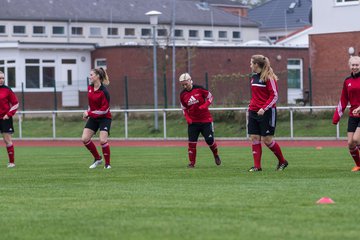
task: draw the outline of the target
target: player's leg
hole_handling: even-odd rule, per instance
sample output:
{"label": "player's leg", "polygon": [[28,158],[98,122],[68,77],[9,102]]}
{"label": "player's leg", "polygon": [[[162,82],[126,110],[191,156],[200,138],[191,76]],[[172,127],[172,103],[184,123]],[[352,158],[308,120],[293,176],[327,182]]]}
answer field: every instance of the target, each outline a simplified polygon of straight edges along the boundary
{"label": "player's leg", "polygon": [[275,134],[276,122],[277,115],[276,108],[269,108],[264,114],[260,125],[261,129],[261,135],[262,140],[267,147],[272,151],[277,158],[278,160],[278,164],[276,168],[276,170],[282,171],[283,170],[288,166],[288,163],[284,158],[283,154],[279,145],[273,138],[274,134]]}
{"label": "player's leg", "polygon": [[357,146],[359,144],[360,138],[360,126],[358,126],[360,122],[357,118],[351,117],[349,117],[348,122],[348,133],[347,131],[348,146],[349,152],[353,159],[355,163],[355,167],[353,167],[352,171],[360,171],[360,161],[359,150]]}
{"label": "player's leg", "polygon": [[213,154],[216,166],[217,165],[221,165],[221,160],[218,154],[218,149],[217,144],[214,137],[214,126],[212,122],[210,123],[206,123],[202,124],[201,131],[201,133],[204,137],[206,142]]}
{"label": "player's leg", "polygon": [[188,125],[188,154],[189,162],[188,167],[191,168],[195,167],[196,161],[196,149],[199,133],[200,135],[200,130],[198,125],[197,123],[193,123]]}
{"label": "player's leg", "polygon": [[14,131],[13,125],[13,121],[11,117],[9,119],[3,120],[1,122],[1,131],[5,145],[7,150],[8,156],[9,161],[7,166],[10,168],[15,167],[15,155],[14,146],[12,140],[12,135]]}
{"label": "player's leg", "polygon": [[94,162],[90,167],[90,168],[94,168],[102,162],[102,159],[98,152],[96,147],[92,140],[93,135],[96,133],[98,126],[95,120],[91,118],[90,117],[87,121],[87,122],[84,129],[83,128],[82,138],[81,138],[84,145],[90,152],[94,158]]}
{"label": "player's leg", "polygon": [[108,137],[110,133],[111,121],[111,119],[104,118],[106,119],[102,119],[100,125],[100,135],[99,133],[100,143],[102,148],[102,152],[105,160],[105,167],[103,168],[109,169],[111,168],[110,161],[110,146],[108,142]]}
{"label": "player's leg", "polygon": [[253,172],[260,171],[262,170],[261,165],[262,150],[260,133],[259,118],[256,112],[252,111],[249,111],[248,118],[248,132],[250,140],[252,144],[252,152],[253,156],[254,166],[249,169],[248,171]]}
{"label": "player's leg", "polygon": [[6,147],[8,155],[9,162],[8,164],[8,168],[16,167],[15,166],[15,155],[14,146],[11,137],[11,133],[3,133],[3,139],[6,145]]}

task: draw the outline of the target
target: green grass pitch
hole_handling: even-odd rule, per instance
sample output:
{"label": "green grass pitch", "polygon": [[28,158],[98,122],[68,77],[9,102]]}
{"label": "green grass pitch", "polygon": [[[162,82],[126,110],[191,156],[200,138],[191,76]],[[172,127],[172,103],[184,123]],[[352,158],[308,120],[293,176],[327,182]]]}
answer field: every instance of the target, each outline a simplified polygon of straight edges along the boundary
{"label": "green grass pitch", "polygon": [[[16,169],[6,169],[7,158],[4,147],[0,148],[0,239],[159,239],[227,239],[358,239],[359,174],[350,172],[353,165],[346,148],[283,148],[284,154],[289,161],[289,167],[283,172],[275,172],[276,158],[268,149],[263,148],[263,172],[248,174],[247,169],[253,165],[250,147],[246,148],[224,147],[219,150],[224,164],[219,167],[215,166],[209,149],[205,147],[198,147],[198,162],[195,169],[187,169],[187,151],[185,147],[112,147],[112,169],[106,170],[102,168],[88,169],[92,159],[85,148],[73,147],[16,147]],[[317,200],[324,196],[332,198],[336,204],[320,205],[316,204]]]}

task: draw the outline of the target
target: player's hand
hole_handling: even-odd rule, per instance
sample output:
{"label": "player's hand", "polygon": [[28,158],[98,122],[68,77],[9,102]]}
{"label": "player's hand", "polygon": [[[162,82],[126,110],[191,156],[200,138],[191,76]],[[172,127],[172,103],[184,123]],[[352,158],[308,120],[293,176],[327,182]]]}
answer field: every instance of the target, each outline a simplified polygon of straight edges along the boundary
{"label": "player's hand", "polygon": [[190,117],[186,116],[186,120],[189,125],[192,124],[192,119]]}
{"label": "player's hand", "polygon": [[355,115],[359,115],[360,113],[360,107],[357,107],[359,108],[354,109],[352,113]]}
{"label": "player's hand", "polygon": [[264,109],[261,108],[257,113],[257,114],[261,116],[264,115],[265,112]]}
{"label": "player's hand", "polygon": [[85,111],[83,113],[83,119],[87,119],[88,117],[88,113],[89,112]]}
{"label": "player's hand", "polygon": [[9,119],[9,116],[6,114],[3,118],[3,120],[5,120]]}
{"label": "player's hand", "polygon": [[203,105],[201,105],[200,104],[199,109],[202,110],[207,108],[207,105],[206,107],[204,103]]}

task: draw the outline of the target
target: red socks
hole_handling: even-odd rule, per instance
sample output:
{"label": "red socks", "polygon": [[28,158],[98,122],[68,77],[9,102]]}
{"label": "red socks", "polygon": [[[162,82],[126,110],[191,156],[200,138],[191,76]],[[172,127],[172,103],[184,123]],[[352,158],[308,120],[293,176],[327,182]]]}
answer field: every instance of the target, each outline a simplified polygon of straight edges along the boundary
{"label": "red socks", "polygon": [[8,154],[9,159],[9,163],[14,163],[14,145],[12,144],[7,146],[6,146]]}
{"label": "red socks", "polygon": [[105,165],[110,165],[110,147],[108,143],[107,142],[101,145],[104,158],[105,158]]}
{"label": "red socks", "polygon": [[98,160],[101,159],[101,158],[98,152],[94,143],[90,140],[89,142],[85,143],[84,144],[86,148],[90,151],[94,158],[94,159]]}
{"label": "red socks", "polygon": [[214,157],[218,156],[218,150],[216,142],[215,142],[210,146],[209,146],[212,152]]}
{"label": "red socks", "polygon": [[360,167],[360,160],[359,151],[358,147],[353,147],[355,148],[349,148],[349,152],[353,159],[356,165],[356,166]]}
{"label": "red socks", "polygon": [[261,142],[259,141],[253,141],[252,144],[252,150],[254,162],[254,167],[259,169],[260,167],[261,169],[261,163],[262,149]]}
{"label": "red socks", "polygon": [[195,165],[196,159],[196,148],[197,142],[189,142],[188,145],[188,154],[189,160],[191,165]]}
{"label": "red socks", "polygon": [[285,162],[285,160],[282,153],[280,146],[274,141],[273,141],[268,145],[267,146],[275,155],[278,159],[279,163],[281,164]]}

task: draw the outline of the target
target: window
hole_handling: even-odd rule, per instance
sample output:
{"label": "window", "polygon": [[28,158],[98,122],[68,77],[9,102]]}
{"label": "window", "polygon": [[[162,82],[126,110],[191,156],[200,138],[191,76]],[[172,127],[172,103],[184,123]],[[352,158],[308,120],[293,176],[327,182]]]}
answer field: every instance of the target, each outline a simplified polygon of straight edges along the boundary
{"label": "window", "polygon": [[233,31],[232,34],[232,38],[235,39],[240,39],[241,37],[240,31]]}
{"label": "window", "polygon": [[360,3],[360,1],[358,0],[335,0],[335,6],[344,6],[359,5]]}
{"label": "window", "polygon": [[359,0],[336,0],[336,4],[359,4]]}
{"label": "window", "polygon": [[118,28],[111,28],[113,27],[109,28],[108,27],[107,32],[108,36],[117,36],[118,34]]}
{"label": "window", "polygon": [[125,28],[124,32],[125,34],[125,36],[135,36],[135,29],[133,28]]}
{"label": "window", "polygon": [[175,29],[174,36],[177,37],[183,37],[183,30]]}
{"label": "window", "polygon": [[226,38],[227,38],[227,31],[219,31],[218,36],[218,37],[223,39]]}
{"label": "window", "polygon": [[141,29],[141,36],[144,37],[151,36],[151,29]]}
{"label": "window", "polygon": [[10,87],[13,88],[17,87],[16,86],[16,75],[15,60],[10,60],[4,61],[6,60],[0,60],[0,71],[2,71],[5,75],[5,84]]}
{"label": "window", "polygon": [[166,37],[167,35],[167,30],[165,29],[158,29],[157,32],[157,36],[162,37]]}
{"label": "window", "polygon": [[33,34],[45,34],[45,27],[43,26],[33,26]]}
{"label": "window", "polygon": [[62,59],[62,64],[76,64],[76,59]]}
{"label": "window", "polygon": [[295,89],[302,89],[302,63],[301,59],[288,59],[287,67],[288,75],[288,79],[287,84],[288,82],[288,88]]}
{"label": "window", "polygon": [[40,59],[25,59],[25,84],[26,88],[30,89],[51,88],[55,86],[55,60],[47,59],[40,61]]}
{"label": "window", "polygon": [[6,29],[5,25],[0,25],[0,34],[5,34],[6,33]]}
{"label": "window", "polygon": [[95,59],[95,68],[98,68],[103,67],[101,68],[106,69],[107,65],[106,66],[107,62],[106,59]]}
{"label": "window", "polygon": [[213,32],[209,30],[205,30],[204,33],[204,37],[207,38],[212,38],[213,36]]}
{"label": "window", "polygon": [[101,28],[99,27],[90,27],[90,36],[101,36]]}
{"label": "window", "polygon": [[52,34],[57,35],[64,35],[65,33],[65,28],[62,26],[53,26],[52,30]]}
{"label": "window", "polygon": [[83,28],[81,27],[72,27],[71,30],[71,34],[74,35],[79,35],[77,36],[83,35]]}
{"label": "window", "polygon": [[54,87],[55,83],[55,67],[43,67],[43,87]]}
{"label": "window", "polygon": [[14,26],[13,27],[13,33],[16,34],[25,34],[26,30],[25,26],[16,25]]}
{"label": "window", "polygon": [[198,38],[198,31],[196,30],[189,30],[189,37],[192,38]]}

